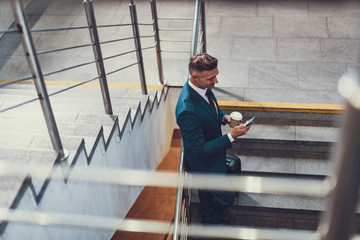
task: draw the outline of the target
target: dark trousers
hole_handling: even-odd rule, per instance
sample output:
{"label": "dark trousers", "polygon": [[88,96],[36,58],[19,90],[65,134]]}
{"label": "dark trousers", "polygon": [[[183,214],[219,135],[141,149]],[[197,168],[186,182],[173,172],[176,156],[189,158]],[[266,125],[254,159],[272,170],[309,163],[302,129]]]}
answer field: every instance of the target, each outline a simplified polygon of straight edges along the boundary
{"label": "dark trousers", "polygon": [[235,199],[236,196],[234,192],[212,191],[198,190],[199,197],[201,208],[202,219],[204,224],[219,224],[221,219],[220,216],[222,211],[228,206],[234,203]]}

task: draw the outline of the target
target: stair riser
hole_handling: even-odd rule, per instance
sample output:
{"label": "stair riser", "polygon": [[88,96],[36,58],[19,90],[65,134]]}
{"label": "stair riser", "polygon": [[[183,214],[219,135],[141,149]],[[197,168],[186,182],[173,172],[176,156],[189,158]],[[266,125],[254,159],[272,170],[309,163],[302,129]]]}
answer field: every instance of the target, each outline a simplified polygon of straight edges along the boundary
{"label": "stair riser", "polygon": [[[265,228],[291,229],[298,230],[303,230],[316,231],[323,213],[324,212],[319,211],[297,210],[288,210],[265,208],[258,208],[231,206],[224,213],[230,215],[230,225],[254,227]],[[201,223],[201,218],[200,207],[198,203],[192,203],[190,207],[191,217],[191,223]],[[360,233],[360,216],[358,213],[354,219],[354,228],[356,233]]]}
{"label": "stair riser", "polygon": [[333,146],[334,143],[326,142],[295,141],[268,140],[254,139],[244,139],[238,138],[233,144],[232,148],[228,150],[228,152],[237,155],[258,156],[271,157],[294,158],[327,159],[330,157]]}
{"label": "stair riser", "polygon": [[[256,210],[250,208],[234,206],[229,207],[224,213],[230,215],[230,225],[243,226],[257,227],[262,228],[277,228],[286,229],[309,230],[316,231],[321,217],[321,212],[315,211],[306,211],[302,210],[296,211],[290,211],[278,209],[257,208]],[[201,223],[201,219],[200,206],[198,203],[192,203],[190,207],[191,215],[191,223]]]}

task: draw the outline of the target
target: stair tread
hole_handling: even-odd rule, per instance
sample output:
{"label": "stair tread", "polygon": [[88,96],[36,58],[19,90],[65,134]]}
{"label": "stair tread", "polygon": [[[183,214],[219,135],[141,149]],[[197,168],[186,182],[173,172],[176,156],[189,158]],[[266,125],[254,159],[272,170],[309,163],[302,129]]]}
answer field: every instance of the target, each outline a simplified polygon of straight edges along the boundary
{"label": "stair tread", "polygon": [[273,173],[303,174],[316,175],[329,175],[333,173],[333,162],[328,159],[320,159],[298,158],[291,158],[271,157],[245,156],[239,155],[242,165],[242,171],[253,171]]}
{"label": "stair tread", "polygon": [[[103,106],[103,99],[100,97],[85,97],[81,98],[63,97],[52,97],[51,95],[50,100],[51,105],[59,104],[63,104],[76,105],[74,104],[83,105],[96,105]],[[12,95],[0,94],[0,100],[4,102],[2,108],[8,107],[23,103],[34,99],[37,96]],[[111,100],[111,105],[123,105],[132,104],[136,103],[141,102],[145,104],[149,97],[147,96],[145,97],[139,97],[129,98],[131,97],[117,98],[119,99],[113,98]],[[34,101],[37,102],[38,100]]]}
{"label": "stair tread", "polygon": [[9,208],[12,204],[18,192],[22,185],[25,178],[25,176],[21,177],[20,177],[0,176],[1,185],[0,188],[0,207],[3,208]]}
{"label": "stair tread", "polygon": [[[96,87],[90,88],[78,88],[72,89],[50,96],[50,98],[71,98],[80,100],[82,98],[93,98],[102,99],[101,91],[100,88],[94,88]],[[158,90],[153,89],[149,89],[147,95],[144,95],[140,89],[113,88],[110,88],[109,91],[111,99],[122,99],[126,98],[133,99],[144,99],[148,97],[148,96],[153,97]],[[6,98],[7,95],[9,97],[14,96],[20,97],[23,96],[23,98],[33,98],[37,97],[37,93],[35,87],[31,88],[30,86],[26,88],[0,88],[0,93],[2,97]],[[65,89],[65,87],[56,87],[47,85],[48,94],[50,95],[57,92],[57,91]]]}

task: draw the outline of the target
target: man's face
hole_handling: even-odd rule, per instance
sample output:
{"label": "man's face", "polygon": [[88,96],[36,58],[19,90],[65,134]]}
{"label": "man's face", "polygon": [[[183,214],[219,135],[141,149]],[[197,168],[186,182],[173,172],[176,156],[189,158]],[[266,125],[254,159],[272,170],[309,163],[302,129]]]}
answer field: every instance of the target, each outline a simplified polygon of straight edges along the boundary
{"label": "man's face", "polygon": [[193,79],[192,83],[197,87],[204,89],[206,88],[213,89],[216,83],[218,83],[217,76],[219,72],[217,66],[215,69],[207,71],[200,72],[196,72],[191,75]]}

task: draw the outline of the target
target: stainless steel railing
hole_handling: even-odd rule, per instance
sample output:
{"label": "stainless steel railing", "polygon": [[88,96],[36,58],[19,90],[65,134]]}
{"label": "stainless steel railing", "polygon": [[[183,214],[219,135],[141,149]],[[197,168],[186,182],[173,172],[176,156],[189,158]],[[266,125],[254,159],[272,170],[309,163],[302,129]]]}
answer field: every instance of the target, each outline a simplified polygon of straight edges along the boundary
{"label": "stainless steel railing", "polygon": [[99,35],[97,30],[97,26],[95,18],[94,10],[92,2],[92,0],[85,0],[83,1],[85,8],[86,16],[89,27],[89,31],[91,40],[93,44],[92,46],[95,60],[96,62],[96,66],[99,78],[100,85],[102,94],[105,111],[108,114],[113,114],[112,110],[110,96],[107,81],[105,69],[103,59],[102,53],[100,45]]}
{"label": "stainless steel railing", "polygon": [[[185,178],[191,179],[191,175],[185,173],[184,165],[183,148],[183,143],[181,149],[181,154],[179,164],[179,171],[178,184],[176,198],[174,218],[173,240],[183,239],[187,239],[188,235],[188,230],[187,225],[189,217],[190,211],[190,205],[191,191],[188,187],[184,185]],[[198,40],[199,32],[201,33],[200,48],[201,53],[206,51],[206,39],[205,8],[205,4],[204,0],[196,0],[195,7],[193,22],[192,38],[190,52],[190,56],[197,54],[199,41]],[[198,30],[201,23],[201,31]]]}
{"label": "stainless steel railing", "polygon": [[12,2],[12,6],[14,10],[15,17],[20,35],[21,35],[23,45],[26,55],[34,80],[37,92],[43,112],[46,123],[53,147],[61,156],[63,160],[67,160],[69,153],[63,147],[53,112],[51,106],[48,95],[40,65],[37,57],[36,52],[29,28],[26,19],[23,6],[21,1],[17,0]]}
{"label": "stainless steel railing", "polygon": [[[22,42],[32,75],[15,80],[11,80],[0,84],[0,88],[12,84],[34,79],[38,97],[1,109],[0,113],[17,108],[26,104],[39,100],[42,107],[48,130],[54,150],[58,152],[65,160],[68,156],[68,151],[63,147],[52,110],[49,97],[90,82],[99,80],[103,102],[106,114],[113,114],[107,80],[107,76],[123,70],[138,64],[141,86],[143,94],[147,94],[147,90],[142,51],[149,49],[156,48],[157,59],[159,72],[159,80],[161,84],[164,84],[161,56],[159,29],[157,19],[156,0],[151,0],[151,10],[153,17],[153,23],[139,23],[137,19],[136,7],[133,0],[130,1],[129,9],[130,11],[131,23],[125,24],[121,24],[101,25],[97,26],[93,4],[93,0],[83,0],[88,25],[86,26],[38,29],[29,29],[27,17],[21,0],[13,0],[12,6],[18,29],[0,30],[0,33],[10,34],[15,33],[19,33],[22,38]],[[31,33],[59,31],[65,31],[69,30],[74,31],[88,28],[91,41],[90,43],[58,48],[36,51]],[[60,69],[44,73],[42,71],[38,56],[57,52],[68,51],[87,47],[92,47],[94,55],[94,61],[90,61]],[[44,77],[89,65],[95,64],[97,70],[98,76],[92,78],[55,92],[48,94],[45,82]],[[123,27],[121,26],[132,26],[134,36],[100,42],[98,30],[100,28]],[[102,45],[134,39],[135,49],[110,56],[103,57],[101,47]],[[138,61],[105,73],[104,61],[130,54],[136,53]],[[139,25],[146,26],[152,26],[154,31],[153,35],[149,36],[140,36]],[[141,47],[141,38],[151,38],[155,38],[155,45],[146,47]]]}

